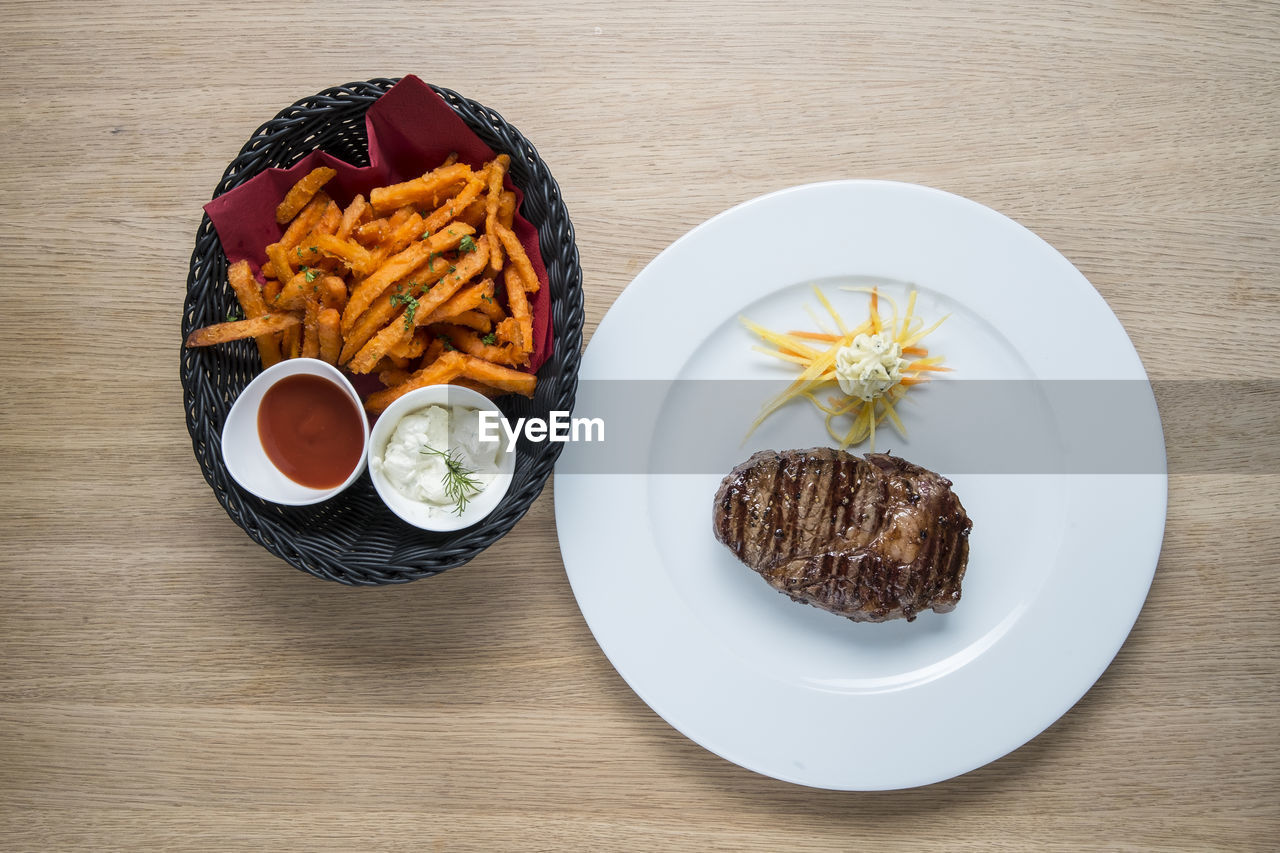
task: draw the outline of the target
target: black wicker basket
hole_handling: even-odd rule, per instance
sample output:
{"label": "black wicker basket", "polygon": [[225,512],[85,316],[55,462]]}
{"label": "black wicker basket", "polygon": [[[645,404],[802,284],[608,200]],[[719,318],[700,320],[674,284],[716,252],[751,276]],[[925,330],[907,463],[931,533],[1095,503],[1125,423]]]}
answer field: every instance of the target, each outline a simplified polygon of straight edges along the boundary
{"label": "black wicker basket", "polygon": [[[366,472],[352,487],[331,500],[309,507],[287,507],[266,502],[242,490],[228,474],[221,455],[220,434],[233,401],[262,368],[252,340],[214,347],[182,350],[180,369],[187,423],[198,461],[219,502],[252,539],[293,566],[319,577],[352,585],[389,585],[429,577],[467,562],[513,527],[540,493],[563,444],[520,440],[513,484],[499,507],[475,526],[450,534],[433,534],[405,524],[381,503]],[[548,276],[555,349],[539,370],[536,394],[532,399],[510,396],[497,400],[506,417],[547,417],[552,410],[572,410],[581,351],[583,316],[581,271],[573,228],[557,184],[534,147],[496,112],[444,88],[431,87],[493,151],[511,155],[510,178],[525,193],[521,213],[536,227]],[[215,198],[270,167],[288,167],[318,148],[358,166],[368,165],[365,111],[398,80],[376,79],[332,88],[297,102],[260,127],[228,166],[214,193]],[[181,333],[225,319],[237,303],[227,281],[228,262],[208,215],[199,228],[191,263]]]}

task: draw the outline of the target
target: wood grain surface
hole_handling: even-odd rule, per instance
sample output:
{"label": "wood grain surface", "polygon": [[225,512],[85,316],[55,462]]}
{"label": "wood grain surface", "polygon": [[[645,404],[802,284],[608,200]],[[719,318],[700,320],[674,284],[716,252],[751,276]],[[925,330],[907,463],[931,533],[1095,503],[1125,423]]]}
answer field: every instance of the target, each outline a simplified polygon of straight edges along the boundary
{"label": "wood grain surface", "polygon": [[[1076,708],[1023,748],[970,774],[918,790],[866,794],[814,791],[755,775],[702,750],[660,720],[617,676],[587,630],[563,573],[549,487],[513,531],[466,568],[400,588],[355,590],[308,577],[264,552],[224,515],[201,476],[184,425],[177,365],[186,270],[202,203],[253,128],[296,99],[347,81],[413,73],[494,107],[534,141],[560,183],[576,227],[585,275],[588,335],[636,273],[666,245],[712,214],[767,191],[827,178],[866,177],[918,182],[961,194],[1012,216],[1062,251],[1107,298],[1156,380],[1280,378],[1280,4],[1273,2],[753,2],[548,4],[17,2],[0,2],[0,305],[0,525],[0,848],[7,850],[1266,850],[1280,845],[1280,537],[1277,463],[1174,468],[1164,549],[1147,604],[1120,655]],[[1196,459],[1230,414],[1215,409],[1196,422],[1165,406],[1171,458]],[[1263,404],[1232,440],[1276,442],[1276,409]]]}

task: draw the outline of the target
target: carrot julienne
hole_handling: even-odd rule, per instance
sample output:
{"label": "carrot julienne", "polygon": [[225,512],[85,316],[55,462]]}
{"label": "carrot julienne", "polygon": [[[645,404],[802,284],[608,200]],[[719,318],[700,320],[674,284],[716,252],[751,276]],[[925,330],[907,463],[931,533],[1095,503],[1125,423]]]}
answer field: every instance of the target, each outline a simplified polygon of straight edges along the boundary
{"label": "carrot julienne", "polygon": [[[952,370],[942,365],[943,356],[931,354],[920,342],[945,320],[945,316],[927,327],[915,313],[916,291],[910,291],[905,310],[900,316],[897,303],[874,288],[840,288],[870,294],[867,321],[850,328],[821,290],[814,285],[813,293],[839,332],[832,332],[807,305],[805,309],[821,331],[790,330],[784,333],[773,331],[740,316],[743,325],[763,342],[752,349],[800,368],[800,374],[784,391],[766,403],[746,434],[750,436],[770,415],[794,400],[805,398],[824,415],[827,432],[842,450],[868,441],[874,451],[876,428],[887,420],[904,439],[907,431],[895,408],[910,388],[930,381],[930,374]],[[889,346],[896,344],[902,356],[899,378],[883,390],[868,394],[871,400],[842,391],[836,362],[841,350],[852,346],[859,336],[868,336]],[[892,316],[886,320],[880,313],[881,297],[891,306]]]}

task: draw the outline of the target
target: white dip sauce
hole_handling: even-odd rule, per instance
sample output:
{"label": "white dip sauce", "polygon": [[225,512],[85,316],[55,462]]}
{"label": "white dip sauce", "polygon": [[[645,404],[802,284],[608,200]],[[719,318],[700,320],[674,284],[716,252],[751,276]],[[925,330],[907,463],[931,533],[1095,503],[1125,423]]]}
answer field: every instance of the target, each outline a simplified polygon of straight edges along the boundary
{"label": "white dip sauce", "polygon": [[482,442],[479,438],[479,411],[469,407],[432,405],[406,415],[400,420],[380,455],[375,452],[370,461],[399,493],[412,500],[426,504],[433,517],[453,514],[458,506],[446,492],[448,469],[443,453],[451,454],[479,487],[465,490],[466,499],[471,500],[495,480],[498,470],[498,458],[503,441]]}

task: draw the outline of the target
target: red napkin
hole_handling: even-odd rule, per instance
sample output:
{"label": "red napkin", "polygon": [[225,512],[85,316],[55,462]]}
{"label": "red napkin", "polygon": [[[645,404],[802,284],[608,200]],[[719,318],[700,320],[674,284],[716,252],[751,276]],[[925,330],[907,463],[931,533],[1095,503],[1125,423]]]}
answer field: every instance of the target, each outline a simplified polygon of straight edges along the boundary
{"label": "red napkin", "polygon": [[[357,167],[321,151],[313,152],[288,169],[271,168],[204,205],[230,263],[246,259],[260,268],[266,261],[265,247],[281,238],[284,229],[275,220],[275,209],[289,188],[312,169],[326,164],[338,171],[324,188],[343,207],[358,193],[367,194],[374,187],[410,180],[439,165],[450,153],[456,152],[460,161],[478,168],[496,155],[432,89],[412,74],[399,81],[370,107],[365,118],[369,142],[369,167]],[[506,177],[506,188],[517,193],[517,211],[513,225],[542,285],[532,297],[534,345],[528,370],[533,373],[547,359],[553,346],[548,279],[542,259],[536,229],[518,213],[524,194]]]}

